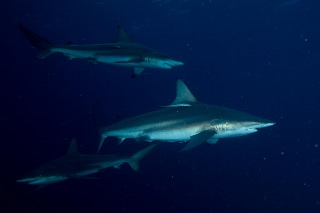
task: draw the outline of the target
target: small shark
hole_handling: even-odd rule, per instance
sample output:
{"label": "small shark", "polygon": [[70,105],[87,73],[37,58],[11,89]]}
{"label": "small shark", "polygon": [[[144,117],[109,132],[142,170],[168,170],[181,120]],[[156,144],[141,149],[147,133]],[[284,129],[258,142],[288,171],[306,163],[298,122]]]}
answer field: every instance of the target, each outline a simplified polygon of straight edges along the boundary
{"label": "small shark", "polygon": [[24,178],[16,181],[19,182],[27,183],[31,185],[43,185],[55,183],[63,181],[72,178],[84,178],[84,176],[96,173],[104,170],[110,167],[120,168],[121,164],[128,163],[134,171],[138,171],[139,167],[139,161],[157,145],[158,143],[153,144],[143,149],[128,157],[115,155],[85,155],[77,153],[77,146],[76,141],[77,140],[73,139],[68,150],[67,155],[64,156],[49,162],[30,174]]}
{"label": "small shark", "polygon": [[184,63],[173,59],[166,55],[152,49],[133,42],[132,41],[125,30],[120,26],[118,26],[118,37],[116,41],[111,43],[103,44],[75,45],[70,42],[64,45],[56,45],[26,28],[26,27],[18,23],[18,28],[26,37],[29,41],[39,52],[37,56],[38,59],[42,59],[54,53],[61,53],[71,59],[77,58],[86,60],[93,64],[99,64],[99,63],[115,65],[125,67],[132,67],[133,69],[132,77],[138,76],[146,68],[151,68],[170,69],[175,66],[185,65]]}
{"label": "small shark", "polygon": [[199,145],[205,141],[210,144],[215,144],[221,138],[236,137],[250,134],[256,132],[257,129],[271,126],[275,124],[274,122],[235,110],[218,106],[205,104],[198,102],[194,96],[183,82],[178,79],[176,85],[176,98],[172,104],[167,106],[160,110],[151,112],[121,121],[111,126],[99,128],[101,136],[99,150],[107,136],[118,137],[120,143],[127,138],[132,138],[138,141],[146,141],[151,142],[157,140],[165,142],[189,142],[181,151],[187,151]]}

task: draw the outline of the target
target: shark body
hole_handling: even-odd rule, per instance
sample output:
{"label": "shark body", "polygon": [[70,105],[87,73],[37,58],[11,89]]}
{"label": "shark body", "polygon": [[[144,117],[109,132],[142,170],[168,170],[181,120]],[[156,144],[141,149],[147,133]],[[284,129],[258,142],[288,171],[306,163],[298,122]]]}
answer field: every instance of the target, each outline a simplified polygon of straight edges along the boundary
{"label": "shark body", "polygon": [[78,154],[76,150],[76,143],[75,139],[71,143],[67,155],[64,156],[49,162],[36,170],[29,175],[23,178],[16,181],[19,182],[27,183],[31,185],[42,185],[55,183],[63,181],[72,178],[81,178],[85,176],[103,171],[108,168],[112,167],[119,168],[122,164],[127,163],[137,172],[139,168],[139,161],[155,147],[157,143],[151,145],[137,152],[131,156],[107,155],[88,155]]}
{"label": "shark body", "polygon": [[118,26],[118,37],[115,42],[104,44],[99,44],[77,45],[73,44],[59,45],[54,44],[33,32],[19,23],[18,28],[26,37],[29,41],[39,52],[36,58],[42,59],[54,53],[60,53],[66,56],[70,59],[74,59],[77,58],[86,60],[93,64],[107,64],[125,67],[132,67],[133,69],[132,77],[138,76],[146,68],[151,68],[170,69],[175,66],[183,65],[183,62],[177,61],[162,53],[150,48],[133,42],[130,38],[127,33],[122,27]]}
{"label": "shark body", "polygon": [[184,83],[178,79],[177,82],[177,89],[176,98],[172,104],[164,107],[164,109],[151,112],[127,119],[110,126],[100,128],[101,140],[99,150],[106,137],[117,137],[120,143],[127,138],[132,138],[138,141],[146,141],[150,142],[154,141],[171,142],[188,142],[183,151],[189,150],[199,145],[204,142],[211,144],[215,144],[221,138],[236,137],[250,134],[255,132],[260,128],[271,126],[275,124],[274,122],[242,112],[228,108],[200,103],[196,99]]}

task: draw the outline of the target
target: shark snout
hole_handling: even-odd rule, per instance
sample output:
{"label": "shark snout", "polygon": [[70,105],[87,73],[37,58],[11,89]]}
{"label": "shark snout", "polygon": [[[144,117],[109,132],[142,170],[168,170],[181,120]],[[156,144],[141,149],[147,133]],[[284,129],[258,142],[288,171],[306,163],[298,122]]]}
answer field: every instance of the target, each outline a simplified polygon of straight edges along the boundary
{"label": "shark snout", "polygon": [[269,121],[271,122],[266,122],[257,124],[252,127],[256,129],[258,128],[262,128],[269,127],[275,125],[275,122],[273,122]]}
{"label": "shark snout", "polygon": [[275,125],[275,122],[269,122],[271,123],[267,123],[263,124],[263,127],[267,127]]}

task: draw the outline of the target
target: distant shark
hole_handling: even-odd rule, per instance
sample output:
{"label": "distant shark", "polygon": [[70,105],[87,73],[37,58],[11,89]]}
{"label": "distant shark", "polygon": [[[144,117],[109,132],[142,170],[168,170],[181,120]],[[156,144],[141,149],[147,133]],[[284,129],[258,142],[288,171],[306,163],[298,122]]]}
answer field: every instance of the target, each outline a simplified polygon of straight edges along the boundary
{"label": "distant shark", "polygon": [[178,79],[177,86],[176,98],[172,104],[167,106],[160,110],[151,112],[121,121],[113,125],[106,127],[100,127],[101,141],[99,147],[101,147],[105,138],[110,136],[118,138],[120,143],[127,138],[132,138],[138,141],[146,141],[151,142],[157,140],[164,142],[189,142],[181,151],[187,151],[199,145],[204,142],[211,144],[215,144],[221,138],[236,137],[250,134],[256,132],[257,129],[271,126],[275,124],[274,122],[264,119],[242,112],[218,106],[199,103],[184,83]]}
{"label": "distant shark", "polygon": [[93,174],[104,170],[111,167],[119,168],[122,164],[127,163],[137,172],[139,168],[139,161],[157,145],[158,143],[153,144],[144,149],[143,149],[128,157],[116,155],[88,155],[78,154],[76,141],[77,140],[73,139],[68,150],[67,155],[54,160],[44,165],[24,178],[16,181],[19,182],[27,183],[31,185],[41,185],[50,184],[63,181],[72,178],[82,178],[87,175]]}
{"label": "distant shark", "polygon": [[132,77],[138,76],[146,68],[151,68],[170,69],[175,66],[183,65],[184,63],[173,59],[166,55],[152,49],[133,42],[130,38],[127,33],[122,27],[118,26],[118,37],[116,41],[111,43],[103,44],[76,45],[71,43],[63,45],[56,45],[44,38],[36,34],[19,23],[18,28],[26,37],[29,41],[39,52],[36,58],[42,59],[54,53],[61,53],[71,59],[77,58],[86,60],[93,64],[100,64],[98,63],[108,64],[125,67],[132,67],[133,69]]}

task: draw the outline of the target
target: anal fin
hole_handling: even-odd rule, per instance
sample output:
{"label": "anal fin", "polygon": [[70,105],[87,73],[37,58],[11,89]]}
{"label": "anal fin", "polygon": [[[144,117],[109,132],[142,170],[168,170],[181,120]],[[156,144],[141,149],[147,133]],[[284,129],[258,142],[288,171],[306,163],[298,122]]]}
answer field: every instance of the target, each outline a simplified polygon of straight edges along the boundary
{"label": "anal fin", "polygon": [[130,77],[134,78],[141,74],[143,72],[144,68],[138,67],[134,67],[133,69],[132,76]]}
{"label": "anal fin", "polygon": [[218,140],[218,138],[209,138],[207,141],[208,144],[216,144]]}

